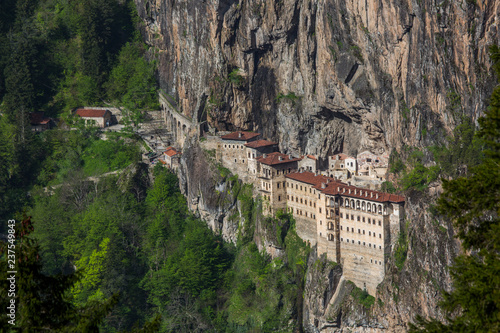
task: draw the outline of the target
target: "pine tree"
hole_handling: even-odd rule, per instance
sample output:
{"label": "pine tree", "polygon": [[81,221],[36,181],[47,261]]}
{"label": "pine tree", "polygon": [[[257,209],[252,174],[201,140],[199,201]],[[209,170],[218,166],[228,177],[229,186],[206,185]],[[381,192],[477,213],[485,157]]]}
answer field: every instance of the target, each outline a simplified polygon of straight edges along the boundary
{"label": "pine tree", "polygon": [[[500,332],[500,171],[500,84],[492,92],[489,109],[479,121],[481,128],[478,134],[486,143],[485,158],[482,163],[472,169],[469,178],[462,177],[452,180],[443,180],[443,193],[438,202],[438,208],[443,215],[453,220],[457,232],[457,236],[462,242],[464,253],[456,258],[455,262],[450,268],[453,284],[451,292],[444,292],[441,306],[447,315],[445,323],[434,319],[426,320],[418,316],[415,325],[411,324],[411,332]],[[491,49],[491,56],[497,77],[500,78],[500,48],[494,45]]]}

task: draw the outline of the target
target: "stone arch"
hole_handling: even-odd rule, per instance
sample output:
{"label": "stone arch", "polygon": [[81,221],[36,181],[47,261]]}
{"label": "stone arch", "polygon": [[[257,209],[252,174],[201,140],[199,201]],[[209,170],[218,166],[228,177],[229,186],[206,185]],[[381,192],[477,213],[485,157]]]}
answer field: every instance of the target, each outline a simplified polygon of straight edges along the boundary
{"label": "stone arch", "polygon": [[182,126],[182,130],[184,134],[185,133],[187,132],[187,128],[185,124]]}
{"label": "stone arch", "polygon": [[360,207],[360,201],[358,200],[356,200],[356,209],[358,209],[359,211]]}
{"label": "stone arch", "polygon": [[361,205],[362,210],[365,211],[366,209],[366,203],[363,201]]}
{"label": "stone arch", "polygon": [[351,209],[355,209],[355,203],[353,199],[351,199]]}
{"label": "stone arch", "polygon": [[378,205],[378,214],[382,214],[382,205]]}

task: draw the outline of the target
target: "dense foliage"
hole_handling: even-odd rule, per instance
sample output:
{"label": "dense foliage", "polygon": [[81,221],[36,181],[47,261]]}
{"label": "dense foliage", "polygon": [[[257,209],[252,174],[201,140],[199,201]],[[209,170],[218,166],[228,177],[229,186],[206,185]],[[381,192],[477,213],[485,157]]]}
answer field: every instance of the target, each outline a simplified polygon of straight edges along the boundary
{"label": "dense foliage", "polygon": [[[138,22],[133,1],[103,0],[70,1],[66,0],[2,0],[0,7],[0,219],[6,220],[30,201],[26,195],[35,182],[47,159],[53,156],[53,150],[65,151],[51,144],[52,138],[33,134],[30,129],[29,112],[44,111],[46,115],[67,121],[68,114],[75,107],[113,104],[127,107],[132,118],[137,118],[138,110],[157,107],[156,85],[154,75],[154,64],[147,62],[145,58],[146,49],[137,30]],[[122,162],[131,156],[118,156]],[[117,165],[108,165],[108,169],[114,169]],[[101,170],[86,170],[86,174]],[[104,147],[95,147],[98,151]]]}
{"label": "dense foliage", "polygon": [[[453,281],[453,290],[443,293],[444,299],[441,304],[447,315],[445,323],[435,319],[427,320],[418,317],[417,324],[412,326],[412,332],[500,332],[500,166],[500,85],[497,85],[492,94],[489,108],[480,122],[481,128],[478,135],[486,143],[485,158],[481,163],[471,169],[469,177],[460,177],[453,180],[443,180],[444,192],[438,202],[438,209],[445,216],[452,219],[465,253],[457,257],[450,270]],[[492,47],[492,56],[497,77],[500,78],[500,48]]]}
{"label": "dense foliage", "polygon": [[[222,331],[228,332],[257,330],[272,331],[292,331],[297,324],[296,320],[302,292],[304,268],[308,253],[306,245],[294,232],[293,221],[289,215],[283,214],[267,221],[283,242],[288,257],[273,260],[258,250],[253,240],[241,234],[237,247],[226,243],[208,229],[204,222],[195,218],[188,212],[185,198],[180,193],[176,176],[160,166],[154,170],[154,184],[145,189],[146,195],[137,195],[135,182],[141,175],[111,176],[102,179],[96,186],[90,186],[82,179],[68,175],[64,185],[54,190],[53,196],[41,191],[34,199],[35,204],[30,213],[33,217],[36,237],[39,242],[43,273],[52,276],[58,274],[72,274],[75,265],[80,273],[79,282],[71,288],[70,296],[72,307],[83,307],[96,302],[104,303],[115,295],[120,295],[116,305],[100,327],[108,332],[129,329],[137,322],[142,324],[160,314],[162,332]],[[246,209],[253,210],[256,203],[246,203]],[[138,173],[148,172],[138,166],[133,169]],[[85,149],[93,149],[91,144]]]}

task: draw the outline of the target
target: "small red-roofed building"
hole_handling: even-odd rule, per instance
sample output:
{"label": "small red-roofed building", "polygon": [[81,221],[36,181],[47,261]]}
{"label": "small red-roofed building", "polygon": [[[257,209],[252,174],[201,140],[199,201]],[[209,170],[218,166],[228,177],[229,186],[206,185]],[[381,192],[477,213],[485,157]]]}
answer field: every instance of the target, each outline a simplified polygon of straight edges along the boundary
{"label": "small red-roofed building", "polygon": [[29,115],[30,120],[31,130],[35,132],[39,132],[47,130],[52,128],[55,127],[55,123],[53,119],[49,117],[45,117],[45,113],[42,111],[38,111],[40,112],[30,112]]}
{"label": "small red-roofed building", "polygon": [[248,180],[247,174],[248,168],[248,161],[246,144],[257,141],[260,134],[258,133],[243,131],[237,131],[221,136],[221,157],[223,166],[229,169],[232,173],[237,174],[244,180]]}
{"label": "small red-roofed building", "polygon": [[173,147],[167,147],[163,155],[164,155],[164,165],[169,168],[172,169],[176,169],[179,167],[180,163],[181,152],[179,152]]}
{"label": "small red-roofed building", "polygon": [[84,119],[87,126],[95,126],[103,128],[110,126],[111,124],[112,113],[108,109],[90,108],[79,108],[75,110],[75,115],[79,116]]}
{"label": "small red-roofed building", "polygon": [[310,154],[308,154],[304,156],[303,155],[301,160],[298,165],[299,169],[305,171],[314,172],[318,171],[318,159],[314,156]]}
{"label": "small red-roofed building", "polygon": [[328,175],[344,181],[350,178],[354,175],[356,175],[357,169],[357,163],[356,158],[347,155],[342,153],[341,153],[328,157]]}
{"label": "small red-roofed building", "polygon": [[246,157],[248,161],[247,168],[247,173],[251,176],[256,176],[257,172],[257,158],[261,157],[263,154],[267,154],[275,152],[278,150],[278,144],[267,140],[256,140],[245,144],[246,150]]}
{"label": "small red-roofed building", "polygon": [[286,208],[285,175],[289,173],[297,171],[300,158],[294,158],[293,156],[284,154],[278,152],[274,152],[269,154],[263,154],[261,157],[257,158],[257,171],[259,183],[259,191],[267,206],[265,206],[266,212],[273,215],[280,209],[285,210]]}

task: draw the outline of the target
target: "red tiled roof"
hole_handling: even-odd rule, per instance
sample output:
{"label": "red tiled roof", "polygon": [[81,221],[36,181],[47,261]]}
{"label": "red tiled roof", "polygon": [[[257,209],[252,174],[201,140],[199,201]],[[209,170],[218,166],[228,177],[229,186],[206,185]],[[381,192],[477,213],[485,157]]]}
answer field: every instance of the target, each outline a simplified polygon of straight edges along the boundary
{"label": "red tiled roof", "polygon": [[30,123],[34,125],[39,124],[43,121],[44,117],[44,112],[30,112],[29,115],[30,119]]}
{"label": "red tiled roof", "polygon": [[247,143],[245,146],[251,148],[256,148],[268,146],[276,145],[277,143],[266,140],[260,139],[262,140],[258,140]]}
{"label": "red tiled roof", "polygon": [[261,134],[252,132],[237,131],[223,136],[222,135],[221,139],[228,140],[247,141],[258,136]]}
{"label": "red tiled roof", "polygon": [[166,152],[165,150],[164,154],[170,157],[177,155],[177,154],[181,154],[181,153],[177,151],[174,147],[167,147]]}
{"label": "red tiled roof", "polygon": [[326,183],[327,181],[332,182],[339,182],[333,178],[318,174],[317,176],[316,174],[311,172],[306,171],[304,172],[296,172],[285,175],[285,178],[287,178],[305,183],[313,185],[321,185],[321,183]]}
{"label": "red tiled roof", "polygon": [[108,113],[109,111],[105,109],[85,109],[81,108],[76,110],[76,114],[80,116],[81,117],[97,117],[95,118],[104,117],[107,111]]}
{"label": "red tiled roof", "polygon": [[289,155],[284,154],[277,152],[273,152],[275,153],[270,153],[266,155],[266,157],[262,156],[256,159],[260,162],[267,165],[274,165],[293,162],[301,160],[300,158],[294,158],[290,159]]}
{"label": "red tiled roof", "polygon": [[[405,198],[402,196],[387,193],[371,190],[360,188],[353,186],[347,185],[343,183],[328,183],[324,189],[321,184],[314,186],[315,189],[317,189],[323,193],[329,195],[340,195],[354,198],[363,199],[379,202],[391,202],[398,203],[405,202]],[[349,188],[352,191],[349,194]]]}

